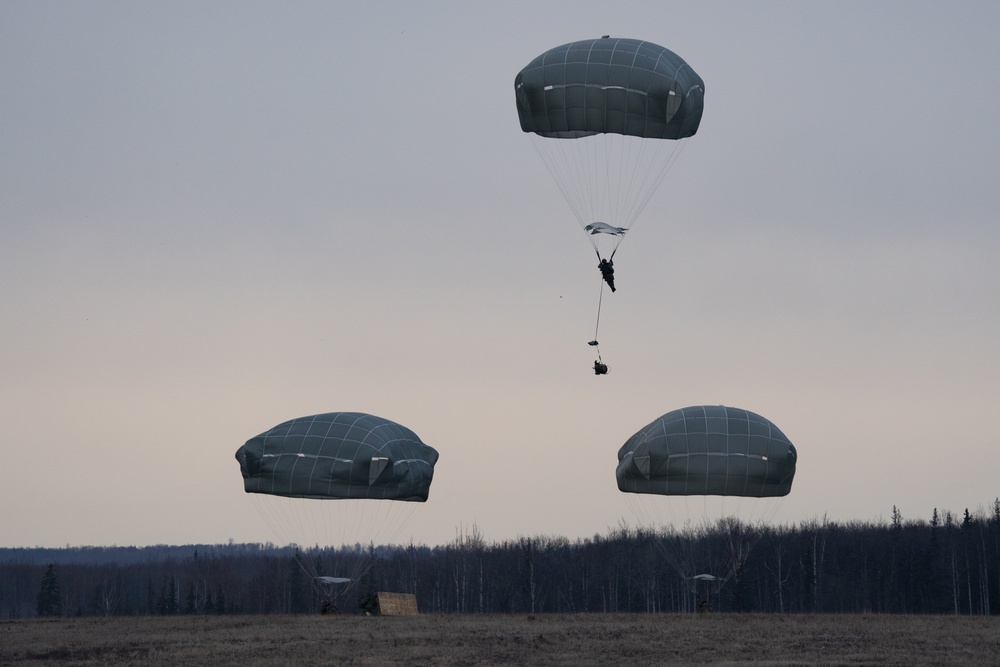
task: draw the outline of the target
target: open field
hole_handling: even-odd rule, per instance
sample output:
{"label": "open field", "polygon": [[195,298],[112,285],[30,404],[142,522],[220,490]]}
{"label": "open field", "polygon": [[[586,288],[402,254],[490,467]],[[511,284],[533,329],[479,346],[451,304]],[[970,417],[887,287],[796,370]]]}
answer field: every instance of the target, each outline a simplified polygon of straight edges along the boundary
{"label": "open field", "polygon": [[414,617],[316,616],[230,616],[91,618],[0,622],[0,665],[200,665],[252,667],[287,665],[412,665],[434,667],[466,665],[676,665],[698,663],[734,665],[1000,665],[1000,619],[988,617],[856,615],[762,615],[582,614],[578,615],[426,615]]}

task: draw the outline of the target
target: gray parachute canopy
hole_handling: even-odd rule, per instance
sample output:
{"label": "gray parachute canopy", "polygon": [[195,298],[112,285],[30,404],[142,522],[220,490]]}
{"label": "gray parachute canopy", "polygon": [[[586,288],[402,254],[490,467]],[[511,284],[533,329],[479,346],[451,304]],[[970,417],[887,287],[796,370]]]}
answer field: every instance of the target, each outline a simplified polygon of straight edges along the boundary
{"label": "gray parachute canopy", "polygon": [[656,44],[635,39],[601,38],[568,43],[546,51],[530,62],[515,78],[516,102],[522,130],[551,138],[575,138],[601,133],[613,133],[644,138],[681,139],[696,134],[702,116],[705,85],[700,76],[678,55]]}
{"label": "gray parachute canopy", "polygon": [[427,499],[438,452],[425,444],[410,429],[383,418],[357,412],[337,412],[298,418],[282,423],[247,441],[235,454],[240,466],[246,492],[301,498],[346,499],[383,499],[423,502]]}
{"label": "gray parachute canopy", "polygon": [[795,448],[781,431],[767,419],[747,410],[723,406],[694,406],[668,412],[641,429],[619,449],[616,473],[619,489],[624,492],[669,495],[704,495],[762,497],[786,496],[790,491],[796,467],[797,454]]}

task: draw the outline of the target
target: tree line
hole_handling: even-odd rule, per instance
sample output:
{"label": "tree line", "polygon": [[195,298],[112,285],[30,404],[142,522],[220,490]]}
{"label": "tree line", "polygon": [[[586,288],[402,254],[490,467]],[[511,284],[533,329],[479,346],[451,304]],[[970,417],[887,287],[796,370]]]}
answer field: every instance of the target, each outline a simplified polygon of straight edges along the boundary
{"label": "tree line", "polygon": [[[889,521],[838,523],[819,518],[790,526],[752,526],[731,519],[678,530],[645,530],[622,524],[586,539],[540,536],[487,542],[476,526],[457,528],[455,540],[445,545],[361,545],[323,549],[254,544],[46,549],[0,549],[0,615],[6,618],[171,614],[259,614],[314,613],[322,608],[357,614],[376,591],[415,593],[422,613],[540,613],[724,611],[794,613],[1000,614],[1000,498],[988,508],[956,515],[935,510],[929,520],[906,520],[895,506]],[[353,581],[321,580],[351,572]]]}

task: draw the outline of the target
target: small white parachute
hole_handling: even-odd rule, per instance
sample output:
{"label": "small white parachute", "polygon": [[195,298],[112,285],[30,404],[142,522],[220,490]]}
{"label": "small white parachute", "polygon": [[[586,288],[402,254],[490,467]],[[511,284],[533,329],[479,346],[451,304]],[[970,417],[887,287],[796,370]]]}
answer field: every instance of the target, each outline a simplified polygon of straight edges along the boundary
{"label": "small white parachute", "polygon": [[593,222],[585,226],[584,229],[592,235],[600,233],[608,234],[618,236],[624,235],[628,228],[616,227],[604,222]]}

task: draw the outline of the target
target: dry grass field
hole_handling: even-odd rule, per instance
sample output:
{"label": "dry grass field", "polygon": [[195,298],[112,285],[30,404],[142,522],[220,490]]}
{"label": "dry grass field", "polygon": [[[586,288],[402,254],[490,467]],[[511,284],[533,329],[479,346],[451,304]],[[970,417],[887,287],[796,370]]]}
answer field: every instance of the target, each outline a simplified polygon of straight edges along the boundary
{"label": "dry grass field", "polygon": [[411,617],[315,616],[251,616],[96,618],[0,622],[0,665],[199,665],[252,667],[295,665],[408,665],[434,667],[469,665],[530,665],[571,666],[720,664],[725,665],[1000,665],[1000,619],[987,617],[859,615],[751,615],[583,614],[526,616],[426,615]]}

